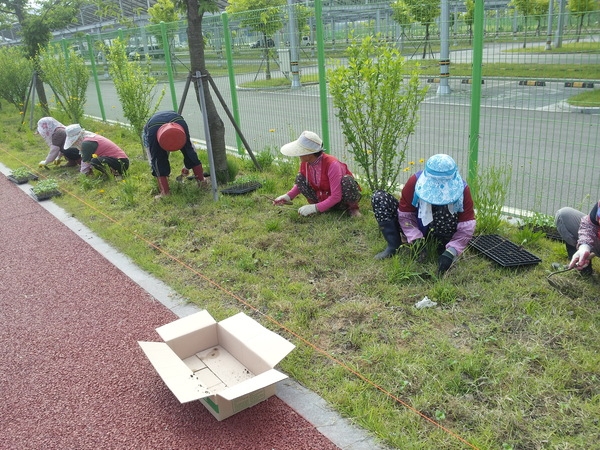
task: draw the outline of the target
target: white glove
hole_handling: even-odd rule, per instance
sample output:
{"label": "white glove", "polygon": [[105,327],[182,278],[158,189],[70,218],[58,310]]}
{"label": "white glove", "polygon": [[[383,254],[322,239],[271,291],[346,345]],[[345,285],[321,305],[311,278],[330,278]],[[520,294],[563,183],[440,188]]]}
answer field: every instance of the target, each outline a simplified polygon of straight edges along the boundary
{"label": "white glove", "polygon": [[276,205],[291,204],[291,197],[290,199],[289,195],[285,194],[278,197],[273,201],[273,205]]}
{"label": "white glove", "polygon": [[573,256],[571,261],[569,265],[569,269],[574,267],[581,270],[588,266],[591,258],[590,253],[591,255],[591,249],[589,245],[585,244],[581,244],[576,252]]}
{"label": "white glove", "polygon": [[309,204],[311,205],[306,205],[299,208],[298,210],[299,214],[306,217],[307,216],[314,214],[318,212],[316,204]]}
{"label": "white glove", "polygon": [[47,170],[48,168],[45,160],[41,160],[43,161],[40,161],[38,166],[41,168],[42,167],[46,168]]}

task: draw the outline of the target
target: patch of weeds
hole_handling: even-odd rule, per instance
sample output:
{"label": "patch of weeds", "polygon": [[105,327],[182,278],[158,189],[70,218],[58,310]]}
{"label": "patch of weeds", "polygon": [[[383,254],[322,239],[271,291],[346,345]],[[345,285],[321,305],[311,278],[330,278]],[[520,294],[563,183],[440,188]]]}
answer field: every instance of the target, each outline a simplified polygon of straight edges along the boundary
{"label": "patch of weeds", "polygon": [[89,191],[96,190],[102,183],[104,179],[93,176],[89,176],[84,174],[80,174],[78,178],[81,188],[85,191]]}
{"label": "patch of weeds", "polygon": [[512,174],[512,168],[508,165],[501,167],[497,167],[491,166],[484,169],[477,167],[477,176],[470,186],[477,218],[476,229],[476,234],[495,234],[499,229],[503,222],[502,215],[502,206],[505,202]]}
{"label": "patch of weeds", "polygon": [[436,282],[429,293],[429,297],[440,304],[445,305],[452,304],[459,300],[459,289],[453,284],[445,280],[441,280]]}
{"label": "patch of weeds", "polygon": [[163,223],[165,227],[176,227],[180,225],[181,225],[181,219],[178,215],[174,215],[165,219]]}
{"label": "patch of weeds", "polygon": [[138,205],[137,195],[138,197],[138,186],[131,178],[122,180],[119,184],[121,188],[119,197],[119,201],[123,208],[131,208]]}
{"label": "patch of weeds", "polygon": [[544,231],[536,231],[536,229],[528,225],[523,227],[516,231],[515,236],[516,241],[521,245],[525,247],[530,246],[539,247],[540,243],[539,241],[547,235]]}
{"label": "patch of weeds", "polygon": [[268,232],[272,232],[281,231],[282,225],[281,221],[277,219],[270,219],[265,222],[265,227],[267,231]]}
{"label": "patch of weeds", "polygon": [[400,254],[396,257],[392,258],[386,269],[387,278],[390,283],[399,284],[404,284],[419,278],[420,272],[417,265],[416,260],[411,254]]}
{"label": "patch of weeds", "polygon": [[255,272],[256,268],[259,261],[255,256],[254,254],[244,254],[237,259],[235,265],[239,270],[246,272]]}
{"label": "patch of weeds", "polygon": [[298,164],[296,160],[289,158],[286,159],[278,160],[278,164],[276,166],[276,172],[279,173],[283,177],[293,177],[298,171]]}
{"label": "patch of weeds", "polygon": [[255,158],[263,170],[272,166],[273,162],[275,161],[275,157],[271,149],[272,148],[267,147],[255,155]]}

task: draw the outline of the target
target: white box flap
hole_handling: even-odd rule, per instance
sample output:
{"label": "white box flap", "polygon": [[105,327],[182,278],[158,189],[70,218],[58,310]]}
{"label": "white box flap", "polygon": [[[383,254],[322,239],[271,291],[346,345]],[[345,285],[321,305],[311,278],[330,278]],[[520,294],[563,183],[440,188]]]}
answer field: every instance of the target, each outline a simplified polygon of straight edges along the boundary
{"label": "white box flap", "polygon": [[167,386],[181,403],[185,403],[211,395],[210,391],[206,388],[187,366],[171,349],[166,343],[154,342],[144,342],[138,341],[138,343],[159,375]]}
{"label": "white box flap", "polygon": [[284,379],[288,378],[288,376],[274,369],[272,369],[224,390],[218,393],[218,395],[230,401],[274,384]]}
{"label": "white box flap", "polygon": [[276,333],[266,328],[259,323],[242,312],[239,313],[220,322],[219,323],[219,341],[223,344],[227,345],[226,341],[231,337],[243,344],[246,349],[236,349],[231,341],[232,347],[227,349],[247,367],[256,372],[262,372],[262,370],[255,369],[251,360],[254,356],[259,358],[267,364],[268,368],[272,368],[294,349],[295,345]]}
{"label": "white box flap", "polygon": [[185,359],[206,348],[218,344],[216,321],[205,309],[201,311],[187,316],[162,326],[156,329],[158,334],[181,359]]}

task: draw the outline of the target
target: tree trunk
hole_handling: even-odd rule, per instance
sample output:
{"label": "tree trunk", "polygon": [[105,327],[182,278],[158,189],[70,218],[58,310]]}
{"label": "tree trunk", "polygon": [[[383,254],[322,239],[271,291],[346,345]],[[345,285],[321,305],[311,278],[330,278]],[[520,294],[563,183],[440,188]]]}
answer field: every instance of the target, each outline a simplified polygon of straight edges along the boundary
{"label": "tree trunk", "polygon": [[263,33],[264,52],[264,56],[266,63],[265,76],[266,74],[266,80],[270,80],[271,78],[270,64],[269,55],[269,49],[267,37],[266,33]]}
{"label": "tree trunk", "polygon": [[422,59],[425,59],[426,57],[427,48],[429,41],[429,24],[426,24],[426,28],[425,41],[423,51]]}
{"label": "tree trunk", "polygon": [[[208,80],[203,79],[203,89],[206,105],[206,111],[202,112],[206,115],[208,122],[214,162],[215,167],[210,168],[211,176],[216,176],[219,183],[225,183],[229,181],[229,177],[226,154],[225,137],[225,127],[223,122],[218,113],[210,92],[210,86]],[[190,56],[190,62],[192,74],[194,74],[198,71],[203,75],[207,73],[204,55],[204,42],[202,32],[202,15],[199,11],[199,7],[198,0],[186,0],[188,25],[187,32]],[[195,89],[198,90],[198,85],[194,84]]]}

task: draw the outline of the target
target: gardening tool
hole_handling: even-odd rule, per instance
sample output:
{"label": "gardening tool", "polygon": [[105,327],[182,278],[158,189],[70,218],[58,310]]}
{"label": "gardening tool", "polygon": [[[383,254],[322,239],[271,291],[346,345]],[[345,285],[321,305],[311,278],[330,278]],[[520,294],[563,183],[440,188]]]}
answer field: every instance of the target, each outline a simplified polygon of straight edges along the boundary
{"label": "gardening tool", "polygon": [[[262,195],[270,201],[273,202],[275,201],[275,199],[266,195]],[[287,205],[293,205],[293,202],[289,201],[290,202],[286,201],[282,204]]]}
{"label": "gardening tool", "polygon": [[[571,267],[563,266],[563,268],[554,271],[549,274],[546,278],[550,285],[556,289],[561,293],[570,297],[574,296],[577,289],[573,282],[563,278],[555,279],[550,279],[555,275],[565,273],[576,269],[576,266]],[[592,252],[590,255],[590,260],[596,255]]]}

